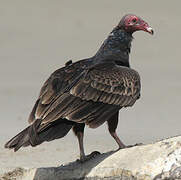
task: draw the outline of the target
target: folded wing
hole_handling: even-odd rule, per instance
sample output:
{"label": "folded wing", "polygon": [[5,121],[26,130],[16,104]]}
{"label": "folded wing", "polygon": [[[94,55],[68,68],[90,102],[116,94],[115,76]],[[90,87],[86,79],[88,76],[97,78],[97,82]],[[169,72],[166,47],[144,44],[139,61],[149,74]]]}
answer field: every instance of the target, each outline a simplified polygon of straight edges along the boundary
{"label": "folded wing", "polygon": [[115,63],[103,63],[89,66],[86,62],[84,63],[79,64],[71,64],[70,66],[62,68],[54,72],[50,77],[45,83],[41,90],[39,97],[31,113],[29,118],[29,122],[32,123],[38,119],[42,119],[40,127],[40,131],[42,129],[50,123],[60,118],[64,118],[76,122],[81,123],[83,122],[93,127],[96,127],[100,125],[116,111],[123,107],[132,106],[139,97],[141,87],[140,82],[140,78],[138,74],[135,70],[128,68],[116,65]]}
{"label": "folded wing", "polygon": [[84,100],[89,101],[91,100],[95,102],[101,102],[107,104],[117,105],[123,107],[132,106],[137,99],[139,98],[140,94],[141,85],[140,82],[140,77],[138,73],[134,70],[126,67],[116,65],[113,63],[103,63],[95,66],[90,69],[84,78],[81,79],[70,91],[71,94]]}

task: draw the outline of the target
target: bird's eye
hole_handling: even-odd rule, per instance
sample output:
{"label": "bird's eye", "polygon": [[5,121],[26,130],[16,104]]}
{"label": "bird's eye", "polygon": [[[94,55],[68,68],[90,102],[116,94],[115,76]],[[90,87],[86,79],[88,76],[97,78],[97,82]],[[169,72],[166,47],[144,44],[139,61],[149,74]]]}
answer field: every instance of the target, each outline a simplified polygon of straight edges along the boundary
{"label": "bird's eye", "polygon": [[135,19],[134,17],[132,20],[133,23],[136,23],[137,21],[136,17]]}

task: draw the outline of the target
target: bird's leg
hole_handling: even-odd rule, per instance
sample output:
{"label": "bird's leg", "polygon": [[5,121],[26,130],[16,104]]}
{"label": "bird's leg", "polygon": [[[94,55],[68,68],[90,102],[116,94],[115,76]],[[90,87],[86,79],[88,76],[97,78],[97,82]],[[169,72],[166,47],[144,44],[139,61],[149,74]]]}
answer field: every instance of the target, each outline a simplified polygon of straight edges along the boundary
{"label": "bird's leg", "polygon": [[77,137],[78,138],[80,153],[80,162],[82,162],[82,163],[88,160],[89,160],[99,154],[100,154],[99,152],[95,151],[90,154],[86,156],[84,152],[83,139],[84,134],[84,130],[85,124],[83,123],[76,123],[73,127],[73,131]]}
{"label": "bird's leg", "polygon": [[83,132],[78,132],[77,135],[79,144],[80,154],[80,160],[82,160],[82,162],[85,158],[86,157],[84,151],[83,140],[83,136],[84,136]]}
{"label": "bird's leg", "polygon": [[84,160],[86,156],[85,157],[83,142],[84,130],[85,124],[83,123],[78,124],[80,123],[76,123],[73,127],[73,131],[76,136],[77,136],[79,144],[80,154],[80,160],[83,161]]}
{"label": "bird's leg", "polygon": [[117,143],[119,147],[119,149],[122,149],[126,147],[127,146],[123,144],[123,143],[117,135],[117,133],[115,132],[110,132],[111,136],[114,138]]}
{"label": "bird's leg", "polygon": [[115,113],[107,122],[108,124],[108,128],[111,135],[115,140],[117,143],[119,147],[119,149],[125,148],[126,147],[117,135],[116,130],[118,123],[118,118],[119,112]]}

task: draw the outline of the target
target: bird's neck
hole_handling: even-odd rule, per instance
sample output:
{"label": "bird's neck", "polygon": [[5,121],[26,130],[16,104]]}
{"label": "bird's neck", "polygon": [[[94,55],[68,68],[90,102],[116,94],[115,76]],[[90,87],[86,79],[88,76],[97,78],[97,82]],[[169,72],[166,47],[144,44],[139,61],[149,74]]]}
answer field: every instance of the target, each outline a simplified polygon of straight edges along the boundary
{"label": "bird's neck", "polygon": [[129,67],[129,55],[131,46],[131,42],[133,38],[132,35],[123,30],[115,28],[109,35],[107,39],[104,42],[94,57],[98,60],[98,58],[101,62],[101,59],[113,59],[113,60],[118,62],[119,65],[125,66]]}

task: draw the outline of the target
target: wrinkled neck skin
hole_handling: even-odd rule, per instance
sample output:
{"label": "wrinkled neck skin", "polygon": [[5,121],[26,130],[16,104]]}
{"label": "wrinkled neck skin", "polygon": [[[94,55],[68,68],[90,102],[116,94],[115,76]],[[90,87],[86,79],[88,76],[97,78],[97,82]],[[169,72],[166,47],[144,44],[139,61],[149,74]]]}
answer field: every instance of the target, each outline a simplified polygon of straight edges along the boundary
{"label": "wrinkled neck skin", "polygon": [[133,38],[131,34],[128,33],[124,30],[115,28],[109,35],[107,39],[104,42],[94,57],[97,61],[101,61],[101,59],[111,59],[115,61],[116,61],[117,64],[123,66],[130,67],[129,62],[129,55],[131,46],[131,42]]}

